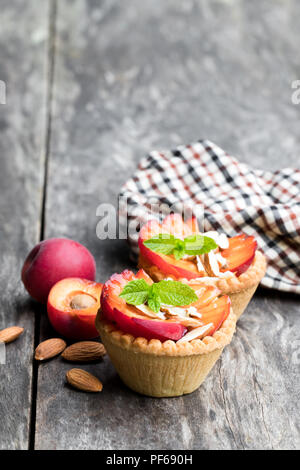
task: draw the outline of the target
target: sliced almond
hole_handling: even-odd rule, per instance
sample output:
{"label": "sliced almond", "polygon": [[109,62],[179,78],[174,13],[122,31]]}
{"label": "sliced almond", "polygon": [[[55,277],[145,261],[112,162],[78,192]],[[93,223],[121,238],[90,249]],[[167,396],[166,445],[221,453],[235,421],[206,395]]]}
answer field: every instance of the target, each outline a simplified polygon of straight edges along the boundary
{"label": "sliced almond", "polygon": [[77,389],[82,391],[91,392],[99,392],[103,390],[103,386],[99,379],[93,375],[84,370],[75,368],[68,371],[66,375],[67,382],[72,386]]}
{"label": "sliced almond", "polygon": [[212,250],[211,252],[207,253],[204,254],[204,262],[206,270],[209,275],[209,276],[216,277],[218,276],[220,272],[219,265],[215,256],[215,254]]}
{"label": "sliced almond", "polygon": [[163,313],[159,311],[158,313],[153,312],[148,306],[144,304],[139,304],[141,305],[136,305],[135,308],[137,309],[147,316],[151,317],[152,318],[156,318],[165,319],[165,317]]}
{"label": "sliced almond", "polygon": [[229,241],[226,235],[226,234],[223,233],[219,235],[218,240],[218,244],[221,249],[227,249],[229,246]]}
{"label": "sliced almond", "polygon": [[73,344],[65,349],[62,354],[62,356],[66,361],[75,362],[91,362],[96,361],[102,358],[106,353],[104,345],[98,342],[94,341],[82,341]]}
{"label": "sliced almond", "polygon": [[172,306],[163,304],[161,306],[161,310],[172,316],[177,316],[185,318],[188,317],[187,311],[185,308]]}
{"label": "sliced almond", "polygon": [[220,265],[222,268],[226,268],[227,266],[227,259],[222,256],[221,253],[216,253],[215,256],[217,260],[217,261]]}
{"label": "sliced almond", "polygon": [[191,255],[185,254],[182,258],[182,259],[187,260],[193,260],[195,259],[195,255]]}
{"label": "sliced almond", "polygon": [[0,342],[9,343],[15,340],[23,333],[24,329],[23,327],[13,326],[4,329],[0,331]]}
{"label": "sliced almond", "polygon": [[185,318],[181,317],[178,316],[178,317],[173,316],[172,319],[173,320],[179,323],[188,328],[197,328],[203,325],[203,322],[194,318],[189,317]]}
{"label": "sliced almond", "polygon": [[52,338],[47,340],[46,340],[39,344],[37,347],[35,351],[35,359],[39,361],[42,361],[47,360],[56,356],[60,354],[66,347],[66,342],[63,340],[59,338]]}
{"label": "sliced almond", "polygon": [[181,339],[177,341],[177,343],[181,343],[193,340],[194,339],[200,339],[204,337],[208,332],[214,326],[213,323],[209,323],[209,324],[196,328],[185,334]]}
{"label": "sliced almond", "polygon": [[232,272],[230,271],[226,271],[224,272],[220,272],[219,275],[220,278],[230,278],[235,276],[236,275]]}
{"label": "sliced almond", "polygon": [[204,235],[214,240],[216,244],[218,244],[219,236],[219,235],[217,231],[207,231],[209,232],[205,232]]}
{"label": "sliced almond", "polygon": [[198,311],[196,307],[189,307],[188,310],[187,309],[189,315],[200,319],[202,318],[202,314],[198,312]]}
{"label": "sliced almond", "polygon": [[185,325],[186,326],[196,327],[202,324],[202,323],[195,319],[191,318],[191,316],[201,319],[202,315],[197,310],[197,308],[192,306],[184,308],[180,307],[174,307],[166,305],[164,305],[160,307],[164,311],[169,315],[172,316],[172,319],[177,319],[181,322],[180,323]]}
{"label": "sliced almond", "polygon": [[196,261],[197,269],[199,272],[204,272],[205,274],[205,269],[202,262],[201,258],[198,254],[196,257]]}
{"label": "sliced almond", "polygon": [[[199,299],[206,290],[206,286],[203,286],[197,289],[194,289],[196,294],[198,297]],[[199,278],[200,280],[203,278]]]}

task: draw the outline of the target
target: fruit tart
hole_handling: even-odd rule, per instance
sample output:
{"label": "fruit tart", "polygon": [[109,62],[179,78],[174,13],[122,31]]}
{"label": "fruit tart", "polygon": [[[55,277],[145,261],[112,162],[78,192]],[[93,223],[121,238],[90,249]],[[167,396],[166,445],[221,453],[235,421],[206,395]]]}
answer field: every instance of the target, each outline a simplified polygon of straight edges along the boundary
{"label": "fruit tart", "polygon": [[229,238],[223,233],[215,231],[200,233],[196,218],[192,218],[185,222],[179,214],[173,214],[166,217],[161,224],[155,220],[151,220],[141,228],[139,236],[139,267],[144,269],[153,280],[172,279],[178,280],[182,279],[202,281],[203,283],[217,287],[224,294],[229,295],[234,313],[239,318],[251,299],[266,270],[266,261],[264,256],[257,248],[257,243],[254,237],[242,234]]}
{"label": "fruit tart", "polygon": [[96,317],[96,326],[110,358],[118,373],[125,384],[135,391],[148,396],[161,397],[178,396],[192,392],[199,387],[221,354],[224,347],[229,344],[235,331],[236,317],[232,311],[230,299],[227,295],[221,295],[219,289],[214,286],[201,285],[197,280],[184,281],[162,280],[156,283],[141,269],[135,274],[128,270],[115,274],[104,284],[101,297],[101,306]]}

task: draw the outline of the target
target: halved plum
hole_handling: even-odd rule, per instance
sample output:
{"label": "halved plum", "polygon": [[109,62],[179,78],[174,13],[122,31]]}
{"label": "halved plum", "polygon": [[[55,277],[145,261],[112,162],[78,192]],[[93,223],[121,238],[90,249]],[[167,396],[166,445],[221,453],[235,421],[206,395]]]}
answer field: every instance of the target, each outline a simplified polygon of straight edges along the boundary
{"label": "halved plum", "polygon": [[48,317],[54,329],[67,338],[78,339],[90,339],[95,338],[99,335],[95,326],[95,320],[100,304],[100,298],[103,284],[80,278],[66,278],[55,284],[50,291],[48,298],[47,307]]}
{"label": "halved plum", "polygon": [[[151,220],[141,228],[138,242],[141,256],[149,263],[156,266],[163,273],[167,276],[174,276],[176,279],[185,278],[189,280],[206,276],[206,272],[198,270],[196,265],[193,261],[186,259],[177,260],[171,255],[166,255],[155,252],[146,247],[144,242],[155,235],[162,233],[170,233],[177,237],[182,238],[199,232],[197,221],[194,217],[185,223],[179,214],[173,214],[166,217],[161,225],[155,220]],[[235,273],[238,277],[246,271],[253,261],[257,247],[257,243],[254,237],[242,234],[235,237],[229,238],[229,247],[221,252],[223,258],[227,258],[228,267],[225,269]]]}

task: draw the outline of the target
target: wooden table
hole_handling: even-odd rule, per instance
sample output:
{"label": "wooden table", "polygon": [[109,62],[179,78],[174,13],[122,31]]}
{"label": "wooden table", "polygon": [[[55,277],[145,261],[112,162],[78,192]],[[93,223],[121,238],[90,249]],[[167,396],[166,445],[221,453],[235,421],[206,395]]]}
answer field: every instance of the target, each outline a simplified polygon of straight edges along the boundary
{"label": "wooden table", "polygon": [[265,290],[258,292],[239,324],[233,342],[226,350],[201,388],[189,396],[171,399],[151,399],[134,394],[121,383],[109,361],[84,367],[101,378],[105,386],[102,394],[90,395],[77,392],[65,386],[65,371],[71,367],[59,359],[37,366],[32,360],[35,344],[53,335],[43,307],[30,300],[20,281],[20,270],[26,254],[40,239],[56,236],[70,237],[83,243],[92,251],[97,261],[98,279],[102,282],[112,273],[131,265],[125,241],[99,241],[96,235],[96,208],[102,202],[116,202],[120,186],[132,173],[139,159],[153,148],[167,148],[203,137],[212,140],[244,161],[260,168],[272,169],[299,164],[299,105],[291,104],[292,81],[299,78],[299,1],[240,1],[152,0],[147,2],[107,0],[96,2],[80,0],[46,1],[6,0],[1,3],[0,52],[1,58],[0,79],[6,83],[6,104],[0,104],[0,181],[1,185],[0,214],[1,297],[0,328],[15,324],[24,326],[25,332],[19,340],[6,347],[6,364],[0,366],[0,449],[270,449],[300,448],[299,395],[300,331],[299,297]]}

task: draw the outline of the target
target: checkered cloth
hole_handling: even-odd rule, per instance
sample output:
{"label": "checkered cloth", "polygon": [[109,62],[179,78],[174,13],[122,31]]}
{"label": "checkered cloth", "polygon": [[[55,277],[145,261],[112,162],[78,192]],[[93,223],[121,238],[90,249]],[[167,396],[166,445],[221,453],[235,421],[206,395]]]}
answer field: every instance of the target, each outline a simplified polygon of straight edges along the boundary
{"label": "checkered cloth", "polygon": [[[174,207],[183,203],[191,208],[196,205],[203,204],[204,230],[219,230],[231,236],[241,232],[255,236],[259,247],[268,259],[268,266],[266,275],[262,282],[263,286],[289,292],[300,293],[300,170],[288,168],[272,172],[253,169],[237,160],[208,140],[201,140],[190,145],[178,147],[175,151],[152,152],[141,161],[137,170],[131,179],[127,181],[121,190],[120,195],[127,198],[127,223],[139,225],[150,218],[159,218],[159,214],[150,213],[150,204],[156,201]],[[133,253],[137,253],[138,232],[133,233],[129,231],[128,238]]]}

